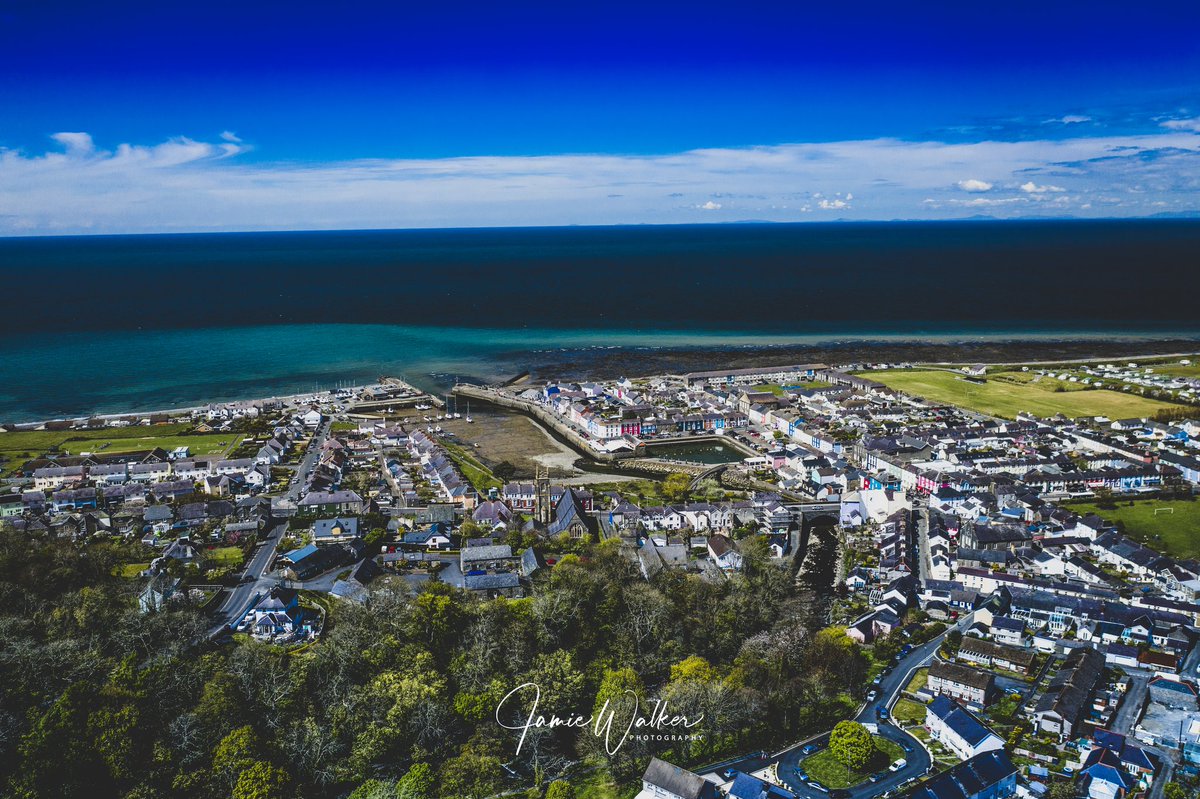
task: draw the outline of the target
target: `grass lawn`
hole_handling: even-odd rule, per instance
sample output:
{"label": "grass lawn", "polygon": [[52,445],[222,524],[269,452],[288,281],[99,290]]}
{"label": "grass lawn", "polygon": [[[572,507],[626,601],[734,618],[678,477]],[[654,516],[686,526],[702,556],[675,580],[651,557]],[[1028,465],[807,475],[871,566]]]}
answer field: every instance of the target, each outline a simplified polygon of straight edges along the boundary
{"label": "grass lawn", "polygon": [[1180,406],[1127,393],[1107,390],[1069,391],[1058,392],[1034,383],[1023,384],[992,379],[982,383],[972,382],[953,372],[932,370],[882,370],[860,374],[897,390],[936,402],[951,404],[994,416],[1013,418],[1020,412],[1030,412],[1044,417],[1062,413],[1070,417],[1102,415],[1112,418],[1153,416],[1155,412]]}
{"label": "grass lawn", "polygon": [[240,568],[244,561],[244,556],[243,551],[240,547],[232,546],[220,547],[209,550],[205,553],[207,559],[213,563],[234,568]]}
{"label": "grass lawn", "polygon": [[565,780],[574,787],[578,799],[631,799],[639,793],[641,784],[620,788],[603,769],[599,769],[584,777],[569,778]]}
{"label": "grass lawn", "polygon": [[922,668],[917,671],[905,689],[908,692],[914,694],[924,688],[927,683],[928,677],[928,668]]}
{"label": "grass lawn", "polygon": [[451,459],[474,488],[482,494],[486,494],[490,488],[502,488],[503,483],[492,474],[490,470],[463,447],[443,440],[441,444]]}
{"label": "grass lawn", "polygon": [[[1069,504],[1069,509],[1081,514],[1094,513],[1122,526],[1126,535],[1151,547],[1178,558],[1196,558],[1200,556],[1200,502],[1145,500],[1135,502],[1131,505],[1126,501],[1117,503],[1116,509],[1102,509],[1091,503]],[[1154,509],[1171,509],[1160,511],[1156,514]]]}
{"label": "grass lawn", "polygon": [[825,749],[801,761],[800,765],[810,777],[830,789],[848,788],[864,781],[872,774],[886,770],[890,764],[905,756],[900,745],[880,736],[872,736],[876,749],[865,767],[859,771],[852,770],[837,760],[830,749]]}
{"label": "grass lawn", "polygon": [[68,452],[72,454],[83,452],[123,452],[161,447],[169,451],[180,446],[188,446],[193,455],[225,454],[239,443],[243,435],[239,433],[215,433],[182,435],[192,428],[188,423],[93,430],[43,431],[19,431],[0,433],[0,458],[7,461],[4,466],[5,471],[10,471],[26,461],[53,452]]}
{"label": "grass lawn", "polygon": [[895,704],[892,711],[894,718],[900,721],[910,723],[923,723],[926,717],[926,706],[911,699],[901,698]]}
{"label": "grass lawn", "polygon": [[356,431],[358,428],[358,423],[351,421],[333,421],[331,427],[331,432],[337,432]]}
{"label": "grass lawn", "polygon": [[149,568],[150,563],[132,563],[128,564],[123,564],[114,568],[113,574],[128,579],[133,579],[138,577],[141,572]]}

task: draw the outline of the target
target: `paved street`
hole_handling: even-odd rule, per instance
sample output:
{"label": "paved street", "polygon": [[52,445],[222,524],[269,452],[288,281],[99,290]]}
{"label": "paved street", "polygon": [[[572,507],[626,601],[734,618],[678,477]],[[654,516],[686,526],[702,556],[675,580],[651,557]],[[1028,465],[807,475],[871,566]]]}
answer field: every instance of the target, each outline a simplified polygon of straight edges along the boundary
{"label": "paved street", "polygon": [[[214,616],[214,624],[209,633],[210,637],[217,636],[228,629],[245,615],[258,599],[267,594],[279,581],[269,570],[275,559],[278,546],[287,528],[287,522],[280,522],[270,529],[265,539],[258,547],[245,567],[244,574],[252,579],[241,582],[233,588]],[[327,420],[316,431],[289,485],[285,498],[294,503],[299,501],[306,477],[315,465],[331,427],[331,422]]]}
{"label": "paved street", "polygon": [[[870,799],[895,789],[903,783],[926,774],[932,763],[929,754],[916,739],[892,723],[876,718],[879,708],[886,707],[890,709],[915,672],[932,660],[946,633],[956,629],[963,632],[970,624],[974,614],[967,614],[940,636],[914,649],[874,688],[880,693],[876,700],[865,705],[854,719],[865,724],[876,724],[880,735],[901,745],[905,750],[906,766],[896,772],[889,772],[876,783],[866,781],[848,790],[853,799]],[[800,742],[781,753],[777,756],[779,777],[786,787],[805,799],[827,799],[829,793],[811,787],[799,780],[796,774],[798,763],[806,756],[801,754],[803,747],[811,743],[827,746],[829,731]],[[732,768],[748,772],[765,768],[773,761],[755,754],[722,764],[717,772]]]}

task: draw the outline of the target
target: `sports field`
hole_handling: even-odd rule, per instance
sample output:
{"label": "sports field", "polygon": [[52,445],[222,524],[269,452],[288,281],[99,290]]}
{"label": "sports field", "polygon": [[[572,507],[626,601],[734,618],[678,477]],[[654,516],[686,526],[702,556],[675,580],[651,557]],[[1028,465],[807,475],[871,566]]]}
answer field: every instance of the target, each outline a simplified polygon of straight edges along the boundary
{"label": "sports field", "polygon": [[1157,411],[1181,406],[1116,391],[1104,390],[1055,391],[1052,383],[1013,382],[1006,378],[1019,373],[989,374],[986,382],[973,382],[954,372],[935,370],[884,370],[861,373],[865,377],[875,380],[894,389],[936,402],[951,404],[997,417],[1014,418],[1018,413],[1027,412],[1046,417],[1061,413],[1069,417],[1093,416],[1100,415],[1112,418],[1127,418],[1151,416]]}
{"label": "sports field", "polygon": [[28,460],[52,453],[113,453],[149,449],[160,447],[169,451],[180,446],[187,446],[193,456],[225,454],[242,439],[242,433],[211,433],[182,435],[192,428],[188,423],[93,430],[41,431],[19,431],[0,433],[0,472],[8,473]]}
{"label": "sports field", "polygon": [[1094,513],[1114,523],[1121,523],[1126,535],[1155,549],[1178,558],[1200,558],[1200,502],[1145,500],[1132,503],[1118,501],[1115,509],[1101,509],[1094,504],[1072,503],[1067,506],[1070,510],[1082,514]]}

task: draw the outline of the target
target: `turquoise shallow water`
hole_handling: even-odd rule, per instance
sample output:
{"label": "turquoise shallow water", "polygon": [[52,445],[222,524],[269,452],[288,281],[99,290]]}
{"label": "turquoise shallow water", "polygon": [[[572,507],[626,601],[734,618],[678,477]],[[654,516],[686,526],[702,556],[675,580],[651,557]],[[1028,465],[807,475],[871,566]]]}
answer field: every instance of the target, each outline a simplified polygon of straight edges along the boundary
{"label": "turquoise shallow water", "polygon": [[1200,334],[1195,298],[1200,291],[1200,223],[1193,221],[982,223],[978,222],[372,231],[0,239],[0,421],[175,407],[210,401],[292,393],[395,374],[428,388],[451,385],[456,375],[489,380],[541,365],[578,374],[600,363],[610,372],[637,363],[675,369],[672,359],[636,355],[642,350],[928,340],[935,341],[1140,337],[1196,339]]}
{"label": "turquoise shallow water", "polygon": [[[162,409],[218,401],[297,393],[344,383],[362,384],[384,375],[402,376],[425,389],[443,390],[460,378],[488,381],[506,378],[537,364],[586,363],[597,356],[666,348],[729,348],[859,341],[1004,341],[1014,334],[947,331],[794,334],[702,331],[522,330],[417,327],[394,325],[319,324],[207,329],[90,332],[7,336],[0,339],[0,421],[23,421],[79,414]],[[1021,338],[1055,341],[1065,338],[1107,339],[1113,332],[1022,331]],[[1163,331],[1123,333],[1128,338],[1162,339]],[[736,348],[724,360],[736,362]]]}

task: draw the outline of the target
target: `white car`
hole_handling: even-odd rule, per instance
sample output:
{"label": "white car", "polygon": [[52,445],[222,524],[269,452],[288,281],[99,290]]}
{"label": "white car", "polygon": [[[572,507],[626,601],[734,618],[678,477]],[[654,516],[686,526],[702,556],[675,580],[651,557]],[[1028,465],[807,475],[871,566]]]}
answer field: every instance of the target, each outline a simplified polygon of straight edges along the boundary
{"label": "white car", "polygon": [[904,768],[907,764],[906,759],[901,758],[896,761],[889,766],[889,771],[896,772]]}

